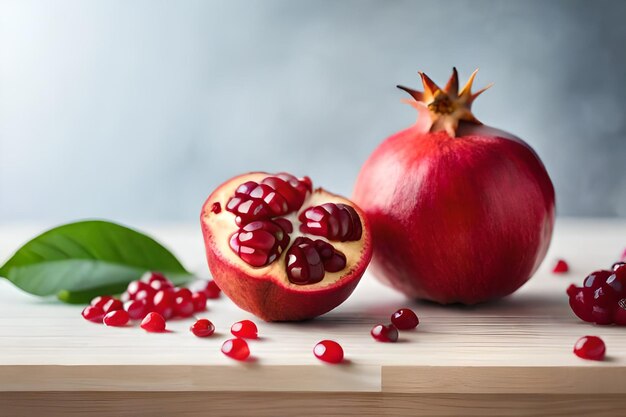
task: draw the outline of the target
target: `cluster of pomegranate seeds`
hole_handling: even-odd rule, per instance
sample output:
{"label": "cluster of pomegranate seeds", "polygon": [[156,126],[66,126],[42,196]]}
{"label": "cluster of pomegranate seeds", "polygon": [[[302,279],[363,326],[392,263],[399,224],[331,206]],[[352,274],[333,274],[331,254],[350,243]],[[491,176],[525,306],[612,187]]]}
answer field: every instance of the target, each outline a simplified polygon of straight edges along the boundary
{"label": "cluster of pomegranate seeds", "polygon": [[230,339],[224,342],[221,348],[222,353],[223,353],[227,356],[236,360],[243,361],[247,359],[250,355],[249,347],[246,341],[242,339],[238,338],[233,338],[235,339]]}
{"label": "cluster of pomegranate seeds", "polygon": [[231,327],[231,333],[238,338],[255,339],[258,337],[258,331],[257,327],[254,322],[248,320],[245,320],[234,323]]}
{"label": "cluster of pomegranate seeds", "polygon": [[584,336],[579,339],[576,343],[574,347],[574,354],[583,359],[592,360],[596,360],[600,361],[604,359],[606,352],[606,348],[605,344],[602,339],[596,336]]}
{"label": "cluster of pomegranate seeds", "polygon": [[[346,267],[346,256],[331,244],[321,239],[314,240],[307,237],[298,237],[289,248],[290,235],[293,231],[292,222],[283,217],[301,209],[307,197],[312,191],[312,183],[308,177],[299,179],[289,174],[281,173],[264,178],[261,182],[247,181],[240,185],[226,204],[226,210],[236,215],[235,221],[239,228],[230,238],[230,247],[243,261],[254,267],[264,267],[276,261],[287,248],[286,265],[287,275],[290,282],[300,285],[314,284],[322,280],[327,272],[338,272]],[[325,238],[330,241],[356,241],[362,238],[362,225],[359,216],[354,208],[344,204],[326,203],[321,205],[310,207],[299,214],[300,232]]]}
{"label": "cluster of pomegranate seeds", "polygon": [[[119,299],[109,296],[98,296],[91,301],[90,305],[83,310],[82,314],[85,319],[95,322],[104,323],[110,326],[123,326],[131,320],[142,320],[151,313],[156,313],[164,320],[176,317],[189,317],[196,312],[205,311],[207,299],[219,297],[220,291],[216,284],[212,281],[208,282],[204,288],[194,292],[186,288],[175,287],[173,283],[160,273],[156,272],[147,272],[138,280],[130,282],[126,290]],[[122,313],[110,314],[118,311]]]}
{"label": "cluster of pomegranate seeds", "polygon": [[323,340],[316,344],[313,350],[314,355],[319,359],[325,362],[330,363],[336,364],[342,362],[344,357],[344,353],[342,347],[337,342],[330,340]]}
{"label": "cluster of pomegranate seeds", "polygon": [[323,236],[332,241],[355,241],[360,239],[362,234],[362,227],[360,219],[353,207],[344,204],[326,203],[321,205],[308,208],[299,215],[299,219],[302,223],[299,228],[302,232],[318,236]]}
{"label": "cluster of pomegranate seeds", "polygon": [[624,263],[619,262],[614,265],[612,270],[601,270],[593,272],[584,279],[582,287],[570,286],[567,290],[571,309],[581,320],[602,325],[614,324],[619,325],[626,325],[626,267]]}
{"label": "cluster of pomegranate seeds", "polygon": [[373,327],[370,333],[375,340],[381,342],[395,342],[398,340],[399,334],[398,330],[408,330],[416,328],[419,323],[417,315],[410,309],[406,308],[403,308],[398,310],[391,315],[391,324],[384,325],[382,324],[378,324]]}
{"label": "cluster of pomegranate seeds", "polygon": [[215,331],[215,327],[211,321],[207,319],[199,319],[190,327],[190,331],[196,336],[199,337],[207,337],[212,335]]}
{"label": "cluster of pomegranate seeds", "polygon": [[569,266],[567,262],[565,260],[561,259],[557,259],[553,267],[553,268],[552,272],[556,274],[563,274],[568,272],[569,270]]}
{"label": "cluster of pomegranate seeds", "polygon": [[337,250],[330,244],[320,239],[315,240],[305,237],[298,237],[289,249],[287,253],[287,275],[291,283],[300,284],[310,284],[320,282],[325,275],[325,272],[337,272],[345,268],[347,260],[344,254]]}

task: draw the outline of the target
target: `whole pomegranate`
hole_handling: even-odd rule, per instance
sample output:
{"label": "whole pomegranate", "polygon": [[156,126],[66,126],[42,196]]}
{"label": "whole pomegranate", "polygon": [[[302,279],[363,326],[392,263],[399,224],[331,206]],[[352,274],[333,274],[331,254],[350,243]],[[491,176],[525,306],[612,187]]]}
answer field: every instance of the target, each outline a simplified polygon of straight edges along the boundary
{"label": "whole pomegranate", "polygon": [[471,91],[476,70],[459,92],[458,71],[454,70],[445,88],[441,89],[426,74],[420,73],[424,89],[423,93],[398,85],[413,97],[408,102],[418,110],[418,119],[415,125],[388,138],[376,149],[363,166],[356,183],[353,200],[365,211],[370,223],[374,248],[372,271],[379,279],[409,296],[444,303],[473,304],[511,294],[530,278],[545,256],[552,235],[555,212],[555,199],[553,186],[545,168],[534,150],[520,139],[508,133],[481,124],[471,112],[471,104],[487,87],[476,92]]}
{"label": "whole pomegranate", "polygon": [[309,319],[328,312],[346,300],[358,283],[372,256],[371,235],[364,213],[350,201],[319,188],[313,190],[309,177],[297,178],[287,173],[273,174],[255,172],[236,177],[219,186],[208,198],[202,209],[201,220],[209,268],[220,289],[240,307],[267,321],[285,321]]}

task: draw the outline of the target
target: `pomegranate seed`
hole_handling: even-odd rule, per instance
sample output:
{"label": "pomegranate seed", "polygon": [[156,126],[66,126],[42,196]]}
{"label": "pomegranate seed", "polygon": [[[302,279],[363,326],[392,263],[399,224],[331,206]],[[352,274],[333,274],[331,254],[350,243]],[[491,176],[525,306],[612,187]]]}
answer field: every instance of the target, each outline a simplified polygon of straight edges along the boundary
{"label": "pomegranate seed", "polygon": [[102,296],[98,296],[91,300],[90,305],[96,307],[103,308],[105,304],[109,301],[113,299],[113,297],[108,295],[104,295]]}
{"label": "pomegranate seed", "polygon": [[94,306],[88,306],[84,308],[82,312],[82,316],[87,320],[98,323],[102,323],[103,318],[105,314],[101,307]]}
{"label": "pomegranate seed", "polygon": [[626,264],[626,262],[621,261],[617,261],[619,262],[616,262],[612,265],[611,270],[615,271],[617,269],[622,266]]}
{"label": "pomegranate seed", "polygon": [[104,324],[108,326],[120,327],[124,326],[129,322],[130,318],[128,313],[124,310],[114,310],[106,314],[103,319]]}
{"label": "pomegranate seed", "polygon": [[172,283],[168,281],[160,281],[156,280],[158,281],[153,281],[149,284],[151,288],[155,290],[155,292],[158,291],[165,289],[173,289],[174,287]]}
{"label": "pomegranate seed", "polygon": [[221,290],[217,284],[214,280],[210,280],[206,283],[206,287],[203,291],[208,299],[216,299],[220,297]]}
{"label": "pomegranate seed", "polygon": [[258,336],[258,331],[257,327],[254,322],[248,320],[244,320],[234,323],[231,327],[231,333],[235,336],[239,338],[256,339]]}
{"label": "pomegranate seed", "polygon": [[181,317],[189,317],[193,314],[194,310],[194,305],[192,300],[183,298],[184,297],[177,297],[174,309],[174,315]]}
{"label": "pomegranate seed", "polygon": [[416,328],[419,324],[419,320],[417,316],[411,309],[407,308],[401,308],[391,315],[391,320],[392,324],[399,330],[407,330]]}
{"label": "pomegranate seed", "polygon": [[174,289],[164,289],[166,290],[161,290],[156,293],[153,299],[154,311],[160,314],[166,319],[173,317],[175,305]]}
{"label": "pomegranate seed", "polygon": [[207,297],[206,296],[204,292],[196,292],[192,294],[193,311],[196,312],[200,312],[206,310]]}
{"label": "pomegranate seed", "polygon": [[584,336],[577,341],[574,347],[574,353],[581,358],[589,360],[596,360],[600,361],[604,359],[606,351],[605,343],[599,337],[593,336]]}
{"label": "pomegranate seed", "polygon": [[214,202],[211,207],[211,211],[216,214],[219,214],[221,211],[221,206],[219,202]]}
{"label": "pomegranate seed", "polygon": [[164,332],[166,327],[166,322],[163,316],[156,312],[149,312],[142,321],[140,325],[141,328],[149,332]]}
{"label": "pomegranate seed", "polygon": [[120,300],[123,302],[121,303],[125,303],[131,300],[131,297],[129,293],[125,291],[120,296]]}
{"label": "pomegranate seed", "polygon": [[200,337],[205,337],[209,336],[213,334],[215,330],[213,323],[207,319],[198,319],[190,328],[190,330],[195,336]]}
{"label": "pomegranate seed", "polygon": [[181,298],[185,300],[191,300],[192,298],[192,292],[187,288],[176,288],[175,291],[175,298]]}
{"label": "pomegranate seed", "polygon": [[140,300],[131,300],[127,301],[124,305],[124,309],[132,320],[136,320],[144,318],[148,311],[148,305],[146,299]]}
{"label": "pomegranate seed", "polygon": [[287,246],[290,240],[288,231],[283,228],[284,224],[292,225],[288,220],[285,219],[281,222],[270,220],[258,220],[246,224],[231,236],[230,244],[231,249],[244,261],[250,265],[256,267],[260,267],[268,265],[275,261]]}
{"label": "pomegranate seed", "polygon": [[398,338],[398,330],[392,323],[386,326],[379,324],[372,328],[371,333],[372,337],[376,340],[380,342],[396,342]]}
{"label": "pomegranate seed", "polygon": [[234,339],[230,339],[224,342],[221,348],[221,350],[225,355],[229,357],[237,360],[242,361],[248,358],[250,354],[250,351],[247,343],[244,339],[236,338]]}
{"label": "pomegranate seed", "polygon": [[109,299],[106,303],[105,302],[102,308],[105,313],[105,314],[110,312],[119,310],[123,310],[123,304],[120,300],[113,298]]}
{"label": "pomegranate seed", "polygon": [[574,295],[579,288],[580,287],[576,287],[574,284],[570,284],[566,291],[566,294],[571,297],[572,296]]}
{"label": "pomegranate seed", "polygon": [[569,271],[569,267],[566,261],[562,259],[558,259],[555,264],[553,268],[552,272],[556,274],[560,274],[565,273]]}
{"label": "pomegranate seed", "polygon": [[583,282],[583,286],[595,290],[607,282],[608,277],[612,275],[612,271],[604,270],[599,270],[593,272],[586,277]]}
{"label": "pomegranate seed", "polygon": [[626,298],[623,298],[618,302],[616,307],[614,308],[613,315],[613,320],[614,324],[622,326],[626,326]]}
{"label": "pomegranate seed", "polygon": [[170,282],[162,273],[153,271],[149,271],[149,272],[144,273],[140,279],[140,281],[145,283],[150,284],[153,282],[165,282],[169,283]]}
{"label": "pomegranate seed", "polygon": [[342,347],[336,342],[331,340],[323,340],[316,344],[313,350],[314,355],[319,359],[325,362],[332,363],[339,363],[343,360],[344,354]]}
{"label": "pomegranate seed", "polygon": [[147,283],[138,280],[136,281],[129,282],[126,292],[130,295],[131,299],[134,299],[137,293],[142,290],[148,290],[153,291],[152,287]]}
{"label": "pomegranate seed", "polygon": [[570,306],[573,312],[582,320],[588,322],[592,322],[593,320],[592,314],[593,302],[593,291],[591,288],[581,287],[570,296],[569,301]]}

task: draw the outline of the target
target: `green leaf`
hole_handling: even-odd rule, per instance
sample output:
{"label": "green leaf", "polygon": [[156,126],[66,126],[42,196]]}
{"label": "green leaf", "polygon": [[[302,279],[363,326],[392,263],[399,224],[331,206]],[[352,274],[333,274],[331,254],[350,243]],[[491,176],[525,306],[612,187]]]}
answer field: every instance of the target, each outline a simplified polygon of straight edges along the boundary
{"label": "green leaf", "polygon": [[159,271],[180,283],[191,279],[191,275],[176,258],[173,254],[155,240],[136,231],[114,223],[103,221],[82,221],[64,225],[50,230],[34,238],[19,249],[0,269],[0,276],[4,276],[24,291],[41,296],[57,294],[62,301],[71,302],[84,302],[85,298],[101,294],[122,292],[128,282],[137,279],[148,270]]}

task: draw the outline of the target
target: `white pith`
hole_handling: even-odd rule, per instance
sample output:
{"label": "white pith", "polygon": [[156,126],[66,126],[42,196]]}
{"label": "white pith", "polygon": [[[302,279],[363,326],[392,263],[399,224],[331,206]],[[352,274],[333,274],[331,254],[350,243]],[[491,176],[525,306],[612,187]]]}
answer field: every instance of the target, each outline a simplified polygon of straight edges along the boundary
{"label": "white pith", "polygon": [[[279,258],[269,265],[264,267],[252,267],[241,259],[231,248],[229,243],[231,235],[239,229],[235,222],[235,215],[225,209],[227,202],[234,194],[235,189],[244,182],[249,181],[259,182],[272,174],[258,173],[253,173],[231,180],[214,192],[206,204],[202,219],[205,224],[212,234],[216,249],[231,262],[236,264],[245,274],[252,276],[268,276],[285,286],[300,290],[316,290],[334,284],[352,271],[362,258],[363,247],[362,242],[367,238],[364,228],[361,240],[346,242],[331,241],[323,237],[303,233],[299,230],[300,222],[298,218],[300,213],[310,207],[328,202],[345,204],[354,206],[349,200],[330,193],[322,189],[316,189],[307,198],[299,211],[282,217],[292,222],[293,231],[290,235],[289,245],[281,254]],[[326,272],[323,280],[315,284],[299,285],[291,283],[287,276],[285,258],[286,254],[296,238],[302,236],[327,241],[346,256],[346,267],[342,270],[334,273]],[[215,202],[220,204],[221,209],[220,213],[213,213],[211,209]],[[365,221],[361,218],[362,226]]]}

